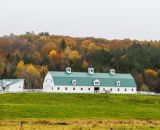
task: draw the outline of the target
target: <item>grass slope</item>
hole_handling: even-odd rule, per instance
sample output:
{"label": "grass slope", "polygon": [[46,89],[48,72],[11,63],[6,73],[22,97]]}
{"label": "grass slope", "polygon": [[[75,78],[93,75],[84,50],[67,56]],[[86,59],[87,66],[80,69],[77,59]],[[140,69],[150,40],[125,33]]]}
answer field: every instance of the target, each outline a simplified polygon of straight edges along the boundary
{"label": "grass slope", "polygon": [[156,120],[160,120],[160,96],[154,96],[132,95],[117,95],[95,94],[97,95],[89,94],[65,94],[43,93],[31,93],[27,94],[25,93],[23,94],[0,94],[0,119],[23,119],[27,118],[40,119],[51,119],[49,118],[56,119],[135,119],[144,120],[149,119]]}

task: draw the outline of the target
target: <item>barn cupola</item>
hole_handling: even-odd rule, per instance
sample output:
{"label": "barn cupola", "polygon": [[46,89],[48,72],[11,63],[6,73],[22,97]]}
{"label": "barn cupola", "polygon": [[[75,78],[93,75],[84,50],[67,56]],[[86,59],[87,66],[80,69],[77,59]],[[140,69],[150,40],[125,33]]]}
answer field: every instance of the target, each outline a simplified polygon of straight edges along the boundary
{"label": "barn cupola", "polygon": [[71,67],[67,67],[66,69],[66,73],[70,74],[71,72]]}
{"label": "barn cupola", "polygon": [[115,74],[115,69],[110,69],[110,75],[114,76]]}
{"label": "barn cupola", "polygon": [[89,74],[93,75],[94,73],[94,68],[93,67],[89,67],[88,70],[88,74]]}

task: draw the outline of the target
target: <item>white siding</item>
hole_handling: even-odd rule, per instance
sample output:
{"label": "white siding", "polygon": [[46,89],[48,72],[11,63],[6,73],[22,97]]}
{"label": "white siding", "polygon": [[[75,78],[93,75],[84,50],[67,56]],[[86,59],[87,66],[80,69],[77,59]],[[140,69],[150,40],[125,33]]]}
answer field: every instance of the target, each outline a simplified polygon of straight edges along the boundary
{"label": "white siding", "polygon": [[23,92],[24,88],[24,80],[22,80],[20,81],[10,85],[9,86],[7,91],[12,92]]}
{"label": "white siding", "polygon": [[[55,86],[54,85],[53,90],[52,92],[61,93],[94,93],[94,88],[92,85],[91,87],[87,86]],[[59,91],[58,89],[59,87]],[[67,87],[67,91],[66,89]]]}
{"label": "white siding", "polygon": [[[129,94],[133,94],[137,92],[136,88],[134,87],[100,87],[100,93],[110,92],[111,93],[116,93]],[[119,90],[119,91],[118,92],[118,90]],[[126,91],[125,92],[125,90],[126,90]]]}
{"label": "white siding", "polygon": [[48,71],[48,73],[45,78],[43,84],[43,91],[46,92],[53,92],[54,82],[50,73]]}
{"label": "white siding", "polygon": [[[63,93],[95,93],[94,88],[94,86],[52,86],[52,90],[48,89],[49,90],[45,90],[43,91],[48,92]],[[108,92],[109,93],[119,93],[128,94],[132,94],[136,93],[136,88],[134,87],[100,87],[100,89],[98,93],[104,93]],[[112,92],[111,90],[112,88]],[[119,92],[118,90],[119,88]],[[126,88],[126,92],[125,90]]]}

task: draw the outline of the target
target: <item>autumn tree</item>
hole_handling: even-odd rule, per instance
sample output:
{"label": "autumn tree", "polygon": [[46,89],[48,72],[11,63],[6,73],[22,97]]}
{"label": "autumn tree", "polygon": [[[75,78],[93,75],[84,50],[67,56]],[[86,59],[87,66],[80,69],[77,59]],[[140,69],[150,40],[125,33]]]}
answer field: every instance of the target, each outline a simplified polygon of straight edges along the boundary
{"label": "autumn tree", "polygon": [[75,62],[80,59],[80,55],[78,51],[74,50],[75,51],[71,51],[69,55],[69,59],[73,62]]}
{"label": "autumn tree", "polygon": [[145,70],[144,75],[145,83],[148,87],[149,86],[150,91],[155,91],[156,86],[157,88],[158,82],[158,73],[154,70],[150,69],[146,69],[148,70]]}
{"label": "autumn tree", "polygon": [[24,64],[24,62],[22,61],[20,61],[17,66],[15,73],[15,75],[17,78],[21,78],[25,79],[25,88],[29,89],[33,89],[42,88],[43,80],[47,72],[48,71],[47,66],[35,66],[32,64]]}
{"label": "autumn tree", "polygon": [[60,50],[64,50],[67,46],[66,43],[64,39],[62,39],[59,45]]}
{"label": "autumn tree", "polygon": [[39,35],[42,36],[49,36],[50,35],[49,32],[40,32]]}
{"label": "autumn tree", "polygon": [[95,46],[97,45],[93,42],[89,40],[86,40],[82,42],[81,45],[81,49],[85,51],[86,52],[91,53],[95,53],[93,52],[101,47]]}
{"label": "autumn tree", "polygon": [[146,69],[148,70],[145,70],[144,74],[146,75],[150,75],[151,76],[156,77],[158,73],[154,70],[150,69]]}
{"label": "autumn tree", "polygon": [[87,70],[88,66],[89,68],[89,63],[85,60],[83,60],[82,64],[82,68],[85,70]]}
{"label": "autumn tree", "polygon": [[54,59],[57,57],[57,53],[56,50],[52,50],[51,52],[50,50],[49,56]]}
{"label": "autumn tree", "polygon": [[46,43],[42,48],[43,52],[49,54],[52,50],[56,50],[57,48],[56,44],[53,42],[48,42],[50,43]]}
{"label": "autumn tree", "polygon": [[5,63],[4,59],[0,57],[0,79],[4,77],[3,76],[5,71]]}

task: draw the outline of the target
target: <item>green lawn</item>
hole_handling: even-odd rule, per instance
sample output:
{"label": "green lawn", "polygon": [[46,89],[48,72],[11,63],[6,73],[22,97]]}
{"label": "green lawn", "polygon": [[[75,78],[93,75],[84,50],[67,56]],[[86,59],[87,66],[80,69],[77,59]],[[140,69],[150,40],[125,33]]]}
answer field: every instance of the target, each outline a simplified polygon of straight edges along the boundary
{"label": "green lawn", "polygon": [[154,96],[132,95],[121,95],[95,94],[97,95],[91,94],[65,94],[43,93],[27,93],[29,94],[23,93],[25,94],[0,94],[0,119],[24,119],[28,118],[37,119],[131,119],[146,120],[150,119],[155,120],[160,120],[160,96]]}

